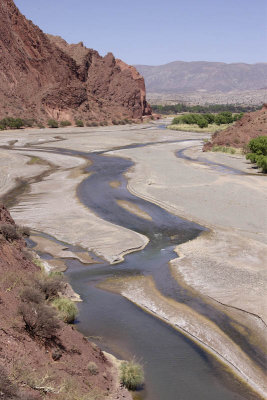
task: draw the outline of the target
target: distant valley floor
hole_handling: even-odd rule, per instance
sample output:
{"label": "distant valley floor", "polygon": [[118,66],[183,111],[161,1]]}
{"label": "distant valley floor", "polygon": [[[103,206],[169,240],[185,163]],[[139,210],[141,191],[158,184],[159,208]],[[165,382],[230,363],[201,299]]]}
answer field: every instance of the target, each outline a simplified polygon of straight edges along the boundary
{"label": "distant valley floor", "polygon": [[267,102],[267,89],[258,89],[260,90],[238,91],[232,91],[227,93],[217,92],[213,92],[199,91],[188,93],[163,93],[149,92],[147,93],[148,101],[152,104],[162,105],[171,104],[184,103],[192,105],[225,104],[234,104],[250,106],[255,105],[261,105]]}

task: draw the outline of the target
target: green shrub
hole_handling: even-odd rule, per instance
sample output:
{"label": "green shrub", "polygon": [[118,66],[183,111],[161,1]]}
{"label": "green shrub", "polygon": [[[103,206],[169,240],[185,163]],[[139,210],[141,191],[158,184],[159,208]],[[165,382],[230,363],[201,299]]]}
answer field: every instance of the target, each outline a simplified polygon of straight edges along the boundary
{"label": "green shrub", "polygon": [[78,309],[75,303],[70,300],[66,298],[55,298],[57,299],[53,300],[51,304],[55,307],[59,314],[60,319],[67,323],[72,323],[75,319],[76,318],[78,313]]}
{"label": "green shrub", "polygon": [[230,112],[223,112],[221,113],[216,115],[209,113],[204,114],[198,113],[200,114],[192,113],[186,114],[176,117],[172,120],[172,125],[181,124],[185,124],[192,125],[197,124],[200,128],[208,127],[209,124],[218,124],[216,125],[227,124],[232,123],[233,121],[232,113]]}
{"label": "green shrub", "polygon": [[181,123],[180,117],[174,117],[171,124],[173,125],[177,125]]}
{"label": "green shrub", "polygon": [[250,160],[252,164],[253,163],[256,163],[257,155],[254,153],[249,153],[247,154],[246,155],[246,159]]}
{"label": "green shrub", "polygon": [[75,120],[76,127],[84,127],[84,124],[82,120]]}
{"label": "green shrub", "polygon": [[225,122],[224,123],[228,124],[233,122],[233,117],[231,112],[229,111],[224,111],[226,112],[222,112],[218,114],[221,118],[223,118]]}
{"label": "green shrub", "polygon": [[202,128],[208,127],[208,121],[204,118],[199,118],[198,121],[198,125],[201,129]]}
{"label": "green shrub", "polygon": [[252,153],[254,153],[258,155],[267,155],[267,136],[260,136],[251,140],[250,141],[248,145],[251,152]]}
{"label": "green shrub", "polygon": [[224,118],[222,118],[219,114],[215,116],[214,123],[217,125],[225,124],[226,122]]}
{"label": "green shrub", "polygon": [[248,148],[250,149],[251,153],[246,154],[246,158],[249,159],[252,163],[256,163],[258,168],[262,168],[262,172],[266,173],[267,171],[267,136],[260,136],[258,137],[253,139],[249,141]]}
{"label": "green shrub", "polygon": [[95,362],[89,362],[87,367],[89,372],[90,372],[91,375],[97,375],[99,371],[97,366]]}
{"label": "green shrub", "polygon": [[259,156],[257,156],[257,158],[256,163],[259,168],[262,168],[262,172],[267,173],[267,156],[261,155]]}
{"label": "green shrub", "polygon": [[112,122],[113,125],[118,125],[119,123],[117,120],[113,119]]}
{"label": "green shrub", "polygon": [[4,128],[2,129],[7,129],[9,128],[14,129],[18,129],[24,126],[24,123],[22,119],[21,118],[17,118],[7,117],[1,120],[0,121],[0,125]]}
{"label": "green shrub", "polygon": [[126,361],[121,363],[120,368],[120,380],[123,385],[128,389],[131,390],[135,390],[141,387],[144,383],[144,374],[143,369],[141,365],[133,361],[127,362]]}
{"label": "green shrub", "polygon": [[235,121],[239,120],[243,117],[244,113],[242,112],[238,114],[235,114],[233,117],[233,121]]}
{"label": "green shrub", "polygon": [[71,126],[71,122],[67,120],[64,120],[60,122],[60,126],[63,127]]}
{"label": "green shrub", "polygon": [[210,113],[205,113],[207,114],[203,114],[203,117],[207,120],[208,124],[213,124],[215,119],[215,115]]}
{"label": "green shrub", "polygon": [[48,119],[48,123],[47,121],[49,127],[52,128],[58,128],[58,122],[56,120],[52,119],[50,119],[49,121]]}

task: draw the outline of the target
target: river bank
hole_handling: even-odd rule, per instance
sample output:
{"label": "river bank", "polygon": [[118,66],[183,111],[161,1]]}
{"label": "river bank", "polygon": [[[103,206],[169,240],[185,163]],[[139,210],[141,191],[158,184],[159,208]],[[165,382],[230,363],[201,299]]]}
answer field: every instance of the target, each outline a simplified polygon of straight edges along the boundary
{"label": "river bank", "polygon": [[[236,245],[242,243],[236,250],[239,262],[237,270],[236,262],[229,264],[227,276],[220,280],[220,285],[216,287],[216,274],[208,274],[211,280],[199,279],[205,275],[205,268],[199,269],[200,252],[194,260],[195,248],[189,248],[200,240],[200,249],[206,246],[210,251],[223,236],[215,236],[213,240],[201,242],[202,238],[178,246],[177,251],[184,254],[187,258],[172,260],[172,274],[182,284],[192,287],[204,296],[210,296],[223,303],[264,317],[264,310],[260,309],[262,294],[261,290],[264,277],[261,265],[266,249],[265,244],[260,252],[258,242],[265,243],[264,222],[259,213],[265,201],[264,186],[258,181],[261,177],[242,176],[222,173],[198,162],[176,158],[175,153],[181,149],[192,152],[192,138],[199,147],[201,143],[199,134],[189,134],[164,131],[148,125],[136,128],[102,129],[96,131],[81,129],[74,134],[70,131],[60,130],[60,137],[47,130],[45,139],[40,132],[28,132],[24,138],[19,137],[17,132],[11,135],[17,141],[11,153],[27,154],[42,158],[57,166],[57,170],[40,182],[31,184],[31,192],[20,195],[19,203],[12,208],[12,215],[22,224],[27,224],[35,230],[47,233],[66,243],[78,244],[86,250],[91,250],[110,262],[119,262],[127,252],[143,248],[148,242],[146,236],[98,217],[81,204],[73,193],[78,184],[86,178],[83,172],[89,160],[68,154],[54,154],[52,148],[89,151],[112,150],[106,155],[123,157],[132,159],[135,163],[127,173],[128,188],[132,193],[159,205],[174,214],[201,223],[217,232],[227,230],[226,235],[230,237],[234,229],[235,242],[224,240],[221,246],[221,257],[230,246],[229,257]],[[242,276],[242,290],[234,297],[234,284],[231,294],[227,290],[233,276]],[[26,143],[38,144],[38,151],[32,148],[23,149],[18,147]],[[244,290],[250,289],[251,279],[258,291],[244,295]],[[201,264],[208,265],[215,260],[207,257]],[[136,147],[135,143],[151,143],[145,147]],[[114,150],[122,145],[136,148]],[[247,260],[250,260],[250,274],[247,273]],[[127,212],[134,212],[127,202]],[[238,164],[243,163],[242,159],[233,161]],[[166,142],[161,144],[150,144],[159,141]],[[174,140],[181,143],[167,143]],[[245,310],[252,304],[252,309]],[[253,330],[250,336],[255,337]],[[33,208],[37,212],[32,215]],[[218,271],[224,267],[219,265]],[[1,136],[2,144],[5,139]],[[257,338],[262,335],[257,333]],[[134,298],[129,299],[135,302]]]}

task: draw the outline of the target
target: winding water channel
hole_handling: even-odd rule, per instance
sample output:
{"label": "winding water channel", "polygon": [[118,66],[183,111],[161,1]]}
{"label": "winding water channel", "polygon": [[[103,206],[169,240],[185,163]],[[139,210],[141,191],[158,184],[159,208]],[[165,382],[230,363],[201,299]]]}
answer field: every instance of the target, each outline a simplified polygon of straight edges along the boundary
{"label": "winding water channel", "polygon": [[[125,174],[134,164],[130,160],[109,154],[109,150],[90,153],[48,147],[44,149],[32,146],[33,150],[78,156],[91,160],[91,165],[86,169],[91,174],[79,186],[77,192],[80,201],[102,219],[144,235],[148,238],[149,242],[145,248],[127,255],[123,262],[112,265],[98,258],[95,264],[84,265],[77,260],[66,260],[68,268],[66,273],[74,290],[81,295],[83,302],[79,304],[79,319],[76,325],[81,332],[99,344],[101,348],[114,354],[119,358],[130,359],[134,357],[144,365],[146,382],[144,390],[140,391],[135,399],[156,400],[209,400],[260,399],[257,395],[237,379],[212,356],[198,345],[168,324],[146,312],[122,296],[99,288],[100,283],[105,282],[107,278],[123,278],[144,276],[152,277],[158,290],[166,299],[170,299],[178,304],[185,304],[202,316],[215,323],[224,332],[261,368],[265,366],[265,358],[260,349],[250,343],[238,328],[239,323],[179,284],[172,276],[168,265],[169,261],[177,257],[174,248],[179,244],[195,238],[207,229],[201,226],[178,217],[168,212],[154,203],[144,200],[130,193],[127,188],[127,181]],[[204,163],[222,173],[243,174],[238,170],[211,162],[203,158],[195,160],[187,156],[183,148],[176,152],[176,156],[192,162]],[[113,148],[111,150],[135,148],[153,145],[161,142],[148,142],[143,144],[134,144]],[[24,184],[18,190],[14,190],[8,198],[16,202],[20,192],[26,190],[28,186]],[[182,142],[185,140],[169,140],[164,143]],[[188,139],[194,144],[198,139]],[[74,247],[66,245],[73,251],[77,251]],[[139,210],[139,217],[133,210]],[[123,203],[128,205],[128,209],[123,207]]]}
{"label": "winding water channel", "polygon": [[[224,369],[215,359],[172,327],[148,314],[121,296],[98,288],[98,284],[108,278],[142,275],[152,276],[158,288],[163,295],[171,298],[178,302],[184,303],[216,323],[260,365],[262,359],[260,351],[251,346],[230,323],[230,319],[223,313],[216,310],[180,286],[172,277],[167,263],[178,255],[173,251],[176,245],[192,239],[203,232],[204,228],[194,223],[179,218],[156,205],[132,195],[127,189],[127,181],[123,174],[133,165],[131,161],[99,152],[87,154],[62,150],[61,152],[83,156],[92,160],[92,165],[87,169],[92,174],[80,184],[77,192],[79,200],[103,219],[145,235],[149,238],[149,243],[143,250],[127,255],[122,263],[111,265],[103,261],[86,267],[76,260],[68,260],[67,274],[74,289],[81,295],[83,302],[79,306],[80,312],[78,327],[86,336],[101,337],[100,343],[101,347],[121,358],[135,358],[144,364],[146,380],[145,390],[140,393],[138,398],[149,400],[210,400],[255,399],[259,398]],[[148,220],[140,217],[121,207],[117,202],[122,200],[135,205],[149,216]],[[115,188],[110,185],[112,181],[120,182]],[[139,147],[141,145],[132,145],[125,148]]]}

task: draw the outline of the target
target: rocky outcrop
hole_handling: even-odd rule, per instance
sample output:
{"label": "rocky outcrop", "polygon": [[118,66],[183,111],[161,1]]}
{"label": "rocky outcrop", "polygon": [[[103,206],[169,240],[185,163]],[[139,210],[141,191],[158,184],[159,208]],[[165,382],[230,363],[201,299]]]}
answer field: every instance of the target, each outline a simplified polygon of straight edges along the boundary
{"label": "rocky outcrop", "polygon": [[240,148],[246,147],[250,140],[256,137],[260,136],[267,135],[267,104],[264,104],[261,110],[244,114],[242,118],[233,125],[227,129],[223,131],[218,132],[213,135],[211,141],[204,145],[204,150],[210,150],[213,146],[217,145],[222,146],[229,146],[233,147]]}
{"label": "rocky outcrop", "polygon": [[150,108],[146,102],[144,81],[140,74],[133,68],[116,59],[109,53],[103,58],[94,50],[85,48],[82,43],[71,45],[67,44],[62,38],[44,34],[39,28],[25,18],[19,11],[12,0],[2,0],[0,4],[0,48],[1,52],[0,65],[0,119],[7,116],[40,119],[54,118],[59,120],[68,119],[72,121],[77,118],[90,121],[98,121],[127,118],[140,119],[145,115],[151,113]]}

